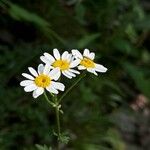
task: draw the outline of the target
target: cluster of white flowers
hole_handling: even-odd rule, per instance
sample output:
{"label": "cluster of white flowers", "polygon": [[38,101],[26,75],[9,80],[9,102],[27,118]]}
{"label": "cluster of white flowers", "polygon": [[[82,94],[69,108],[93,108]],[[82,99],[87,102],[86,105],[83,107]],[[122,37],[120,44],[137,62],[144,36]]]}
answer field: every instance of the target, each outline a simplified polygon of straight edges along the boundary
{"label": "cluster of white flowers", "polygon": [[53,57],[52,55],[48,53],[44,53],[40,58],[44,65],[43,64],[39,64],[37,71],[31,67],[28,68],[31,75],[26,73],[22,73],[23,76],[28,79],[21,82],[20,85],[23,86],[25,91],[28,92],[33,92],[33,97],[36,98],[42,94],[43,94],[45,89],[51,93],[56,94],[58,94],[58,90],[63,91],[64,91],[65,87],[64,84],[60,83],[59,80],[61,76],[62,75],[63,75],[70,79],[74,77],[78,74],[80,74],[80,72],[73,68],[78,68],[78,70],[86,70],[96,75],[97,75],[97,72],[103,72],[103,73],[107,71],[107,68],[102,65],[94,63],[95,53],[91,52],[87,49],[84,50],[83,55],[77,50],[73,49],[70,54],[68,51],[63,52],[62,56],[57,49],[53,49]]}

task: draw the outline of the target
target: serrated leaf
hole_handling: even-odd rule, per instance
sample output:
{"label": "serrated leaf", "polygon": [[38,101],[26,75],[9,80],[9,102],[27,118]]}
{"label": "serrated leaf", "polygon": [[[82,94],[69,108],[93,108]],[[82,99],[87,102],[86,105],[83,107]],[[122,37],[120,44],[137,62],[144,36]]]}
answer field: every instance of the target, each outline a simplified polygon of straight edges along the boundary
{"label": "serrated leaf", "polygon": [[70,139],[71,138],[65,135],[61,135],[59,140],[63,143],[66,144],[69,142]]}

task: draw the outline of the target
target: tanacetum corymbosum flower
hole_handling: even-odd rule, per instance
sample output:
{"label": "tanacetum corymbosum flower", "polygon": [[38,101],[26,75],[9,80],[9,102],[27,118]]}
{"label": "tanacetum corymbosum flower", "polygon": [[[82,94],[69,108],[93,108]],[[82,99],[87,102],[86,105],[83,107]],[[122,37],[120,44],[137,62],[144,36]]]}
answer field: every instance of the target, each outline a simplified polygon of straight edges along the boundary
{"label": "tanacetum corymbosum flower", "polygon": [[59,68],[60,73],[61,73],[65,76],[71,79],[72,77],[76,77],[76,74],[80,74],[80,72],[72,68],[75,68],[80,62],[80,60],[76,59],[75,61],[74,59],[72,55],[73,54],[69,54],[68,51],[63,52],[63,53],[61,56],[60,54],[58,50],[59,49],[53,49],[53,53],[54,57],[48,53],[44,53],[44,55],[39,58],[45,63],[48,64],[53,68]]}
{"label": "tanacetum corymbosum flower", "polygon": [[97,72],[103,72],[103,73],[107,71],[107,68],[102,65],[98,64],[94,62],[95,54],[96,53],[91,52],[87,49],[85,49],[83,53],[83,55],[77,50],[72,50],[72,54],[74,55],[77,60],[80,60],[80,63],[78,67],[79,70],[85,70],[85,69],[89,72],[94,73],[92,74],[98,75]]}
{"label": "tanacetum corymbosum flower", "polygon": [[44,94],[43,93],[45,89],[51,93],[58,94],[58,90],[63,91],[64,91],[65,87],[62,83],[58,82],[54,82],[59,79],[60,75],[59,70],[58,68],[52,69],[51,70],[49,65],[45,65],[41,64],[38,67],[38,71],[37,71],[31,67],[28,68],[31,75],[26,73],[22,73],[23,76],[28,79],[21,82],[20,81],[20,85],[24,87],[25,92],[32,92],[33,90],[33,97],[36,98],[42,94]]}

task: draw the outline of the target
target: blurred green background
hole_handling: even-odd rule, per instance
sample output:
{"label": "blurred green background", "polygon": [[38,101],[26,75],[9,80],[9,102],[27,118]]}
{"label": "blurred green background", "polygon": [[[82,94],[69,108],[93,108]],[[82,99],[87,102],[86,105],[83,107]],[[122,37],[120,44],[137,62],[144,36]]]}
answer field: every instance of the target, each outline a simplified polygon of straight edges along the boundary
{"label": "blurred green background", "polygon": [[[26,72],[28,65],[36,68],[40,61],[39,56],[46,52],[52,53],[52,48],[58,48],[61,52],[75,48],[81,51],[85,48],[88,48],[96,53],[96,61],[106,66],[108,70],[106,74],[101,74],[97,77],[91,74],[87,75],[86,79],[82,80],[78,86],[64,99],[62,108],[65,114],[63,115],[61,120],[63,131],[67,132],[70,137],[70,142],[66,145],[62,145],[62,149],[67,150],[150,150],[150,107],[149,103],[150,95],[150,55],[149,51],[150,45],[150,0],[53,0],[11,0],[13,1],[0,0],[0,116],[0,150],[36,150],[35,144],[45,145],[55,147],[56,140],[53,136],[53,129],[55,126],[55,120],[54,113],[45,102],[42,96],[35,100],[32,97],[31,93],[25,93],[19,83],[23,78],[20,73]],[[67,88],[73,81],[68,79],[64,81]]]}

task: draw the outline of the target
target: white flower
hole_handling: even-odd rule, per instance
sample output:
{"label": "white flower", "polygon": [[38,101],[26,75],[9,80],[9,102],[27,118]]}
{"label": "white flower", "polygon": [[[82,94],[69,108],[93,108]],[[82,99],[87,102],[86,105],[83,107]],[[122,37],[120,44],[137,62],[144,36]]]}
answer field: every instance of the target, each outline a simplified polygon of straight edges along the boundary
{"label": "white flower", "polygon": [[62,73],[65,76],[71,79],[72,77],[76,77],[76,74],[80,74],[80,72],[72,68],[75,68],[80,62],[81,61],[77,59],[75,60],[74,61],[74,57],[66,51],[62,53],[64,54],[60,55],[59,51],[57,49],[53,49],[53,53],[54,57],[48,53],[44,53],[44,56],[41,56],[40,59],[45,63],[49,65],[53,68],[59,68],[60,74]]}
{"label": "white flower", "polygon": [[87,49],[85,49],[83,53],[83,55],[77,50],[72,50],[72,53],[77,60],[80,60],[80,63],[78,67],[79,70],[85,70],[85,69],[90,72],[96,75],[98,75],[97,72],[103,72],[103,73],[107,71],[107,68],[102,65],[98,64],[94,62],[95,54],[96,53],[91,52]]}
{"label": "white flower", "polygon": [[33,97],[36,98],[42,94],[44,94],[43,93],[45,89],[51,93],[58,94],[58,90],[63,91],[64,91],[65,87],[62,83],[58,82],[54,82],[59,79],[60,75],[59,70],[60,69],[56,68],[52,70],[49,69],[51,68],[47,65],[40,64],[38,67],[38,71],[37,71],[31,67],[28,68],[31,74],[31,75],[26,73],[22,73],[23,76],[28,79],[21,82],[20,81],[20,85],[24,87],[25,92],[32,92],[33,90]]}

